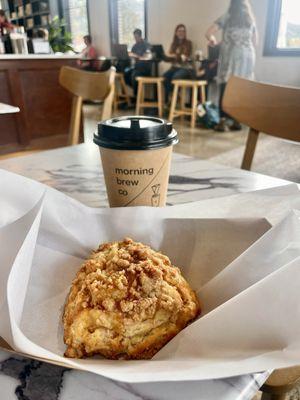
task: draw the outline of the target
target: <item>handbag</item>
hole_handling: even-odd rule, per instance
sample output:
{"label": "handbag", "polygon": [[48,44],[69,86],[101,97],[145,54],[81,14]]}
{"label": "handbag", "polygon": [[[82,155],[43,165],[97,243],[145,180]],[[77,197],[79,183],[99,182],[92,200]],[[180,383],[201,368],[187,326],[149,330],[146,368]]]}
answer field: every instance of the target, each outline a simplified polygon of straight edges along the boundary
{"label": "handbag", "polygon": [[219,107],[210,101],[208,101],[203,104],[199,104],[197,108],[197,112],[199,119],[199,121],[205,128],[210,129],[214,128],[220,121]]}

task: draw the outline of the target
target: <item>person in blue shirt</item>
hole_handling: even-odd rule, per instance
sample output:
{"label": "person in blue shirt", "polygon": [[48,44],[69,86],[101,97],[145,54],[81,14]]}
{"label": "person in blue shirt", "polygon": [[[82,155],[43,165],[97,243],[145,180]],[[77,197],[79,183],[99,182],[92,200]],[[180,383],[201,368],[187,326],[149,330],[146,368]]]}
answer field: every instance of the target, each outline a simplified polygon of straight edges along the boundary
{"label": "person in blue shirt", "polygon": [[148,42],[142,37],[142,32],[140,29],[136,29],[133,33],[135,39],[135,43],[128,55],[135,60],[134,66],[126,68],[124,72],[124,77],[127,84],[133,88],[134,93],[135,97],[137,93],[137,83],[136,78],[140,76],[151,76],[151,63],[147,59],[150,52],[150,46]]}

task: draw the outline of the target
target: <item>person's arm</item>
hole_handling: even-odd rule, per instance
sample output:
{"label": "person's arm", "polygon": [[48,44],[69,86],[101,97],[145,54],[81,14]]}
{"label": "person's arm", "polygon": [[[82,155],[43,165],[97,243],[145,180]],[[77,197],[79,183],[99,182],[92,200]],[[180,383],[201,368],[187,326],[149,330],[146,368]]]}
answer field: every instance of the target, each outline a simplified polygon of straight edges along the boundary
{"label": "person's arm", "polygon": [[9,32],[13,31],[13,30],[15,27],[15,25],[11,23],[11,22],[7,20],[7,21],[4,22],[4,28],[6,28]]}
{"label": "person's arm", "polygon": [[192,42],[190,41],[188,41],[186,45],[186,46],[183,47],[183,50],[181,54],[180,53],[180,58],[182,62],[184,62],[191,59],[192,57]]}
{"label": "person's arm", "polygon": [[167,57],[172,59],[175,60],[177,56],[176,51],[172,45],[171,44],[169,51],[166,53]]}
{"label": "person's arm", "polygon": [[209,43],[209,46],[214,47],[218,44],[215,34],[220,30],[220,26],[216,23],[213,23],[208,29],[205,35],[205,36]]}
{"label": "person's arm", "polygon": [[186,49],[185,50],[187,58],[190,59],[192,58],[193,50],[193,46],[191,41],[189,41]]}
{"label": "person's arm", "polygon": [[140,55],[136,53],[136,45],[134,45],[131,50],[128,54],[130,55],[128,56],[138,60],[139,58],[140,60]]}
{"label": "person's arm", "polygon": [[209,43],[209,46],[214,47],[217,45],[219,44],[215,35],[219,30],[221,30],[225,29],[229,16],[229,15],[230,14],[226,13],[225,14],[218,18],[208,29],[205,35]]}
{"label": "person's arm", "polygon": [[130,52],[128,53],[130,57],[137,59],[141,58],[140,57],[139,55],[133,52]]}
{"label": "person's arm", "polygon": [[252,41],[255,48],[258,44],[258,35],[257,31],[256,26],[254,26],[252,38]]}
{"label": "person's arm", "polygon": [[86,47],[81,51],[80,56],[81,59],[85,59],[89,58],[89,49]]}
{"label": "person's arm", "polygon": [[92,46],[91,46],[88,51],[87,58],[92,59],[97,59],[97,54],[96,49]]}
{"label": "person's arm", "polygon": [[140,60],[147,60],[145,61],[152,59],[152,55],[151,46],[145,39],[144,42],[144,47],[143,51],[144,50],[143,54],[140,58]]}

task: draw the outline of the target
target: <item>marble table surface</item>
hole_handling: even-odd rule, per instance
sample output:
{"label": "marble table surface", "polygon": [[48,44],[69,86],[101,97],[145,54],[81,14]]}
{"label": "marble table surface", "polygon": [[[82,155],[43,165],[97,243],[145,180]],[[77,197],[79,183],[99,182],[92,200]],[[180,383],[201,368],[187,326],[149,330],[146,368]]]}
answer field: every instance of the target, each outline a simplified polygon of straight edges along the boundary
{"label": "marble table surface", "polygon": [[[128,384],[110,380],[90,373],[70,370],[0,351],[0,398],[7,400],[77,400],[85,398],[91,400],[170,400],[184,399],[195,400],[250,400],[270,374],[266,372],[219,380],[187,382]],[[39,181],[57,189],[91,207],[108,206],[98,150],[93,144],[83,144],[76,146],[41,152],[27,156],[0,161],[0,167]],[[284,185],[289,182],[253,173],[235,169],[210,163],[210,162],[174,154],[172,162],[168,199],[168,205],[180,204],[200,200]]]}
{"label": "marble table surface", "polygon": [[[35,153],[28,156],[8,159],[0,161],[0,167],[36,180],[57,189],[91,207],[108,207],[103,174],[100,162],[99,149],[92,143],[80,145]],[[210,198],[221,197],[239,193],[248,192],[288,184],[288,181],[212,163],[208,161],[201,160],[174,153],[172,160],[168,194],[167,205],[181,204]]]}

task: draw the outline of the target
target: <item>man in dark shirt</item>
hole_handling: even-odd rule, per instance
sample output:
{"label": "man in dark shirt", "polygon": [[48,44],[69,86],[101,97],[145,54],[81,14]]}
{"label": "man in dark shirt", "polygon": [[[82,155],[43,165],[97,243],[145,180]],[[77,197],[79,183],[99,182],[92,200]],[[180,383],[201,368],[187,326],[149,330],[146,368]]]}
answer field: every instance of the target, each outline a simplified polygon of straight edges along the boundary
{"label": "man in dark shirt", "polygon": [[132,87],[136,97],[137,91],[137,83],[136,78],[139,76],[151,76],[151,62],[147,61],[147,56],[148,50],[150,53],[150,46],[146,40],[142,38],[142,32],[140,29],[136,29],[133,33],[136,42],[132,48],[131,52],[129,52],[129,56],[135,60],[135,66],[126,68],[124,72],[125,80],[128,85]]}
{"label": "man in dark shirt", "polygon": [[141,57],[145,56],[145,55],[147,51],[150,47],[146,40],[145,41],[142,37],[142,32],[140,29],[136,29],[133,33],[136,43],[134,44],[130,53],[129,54],[131,57],[139,59]]}

